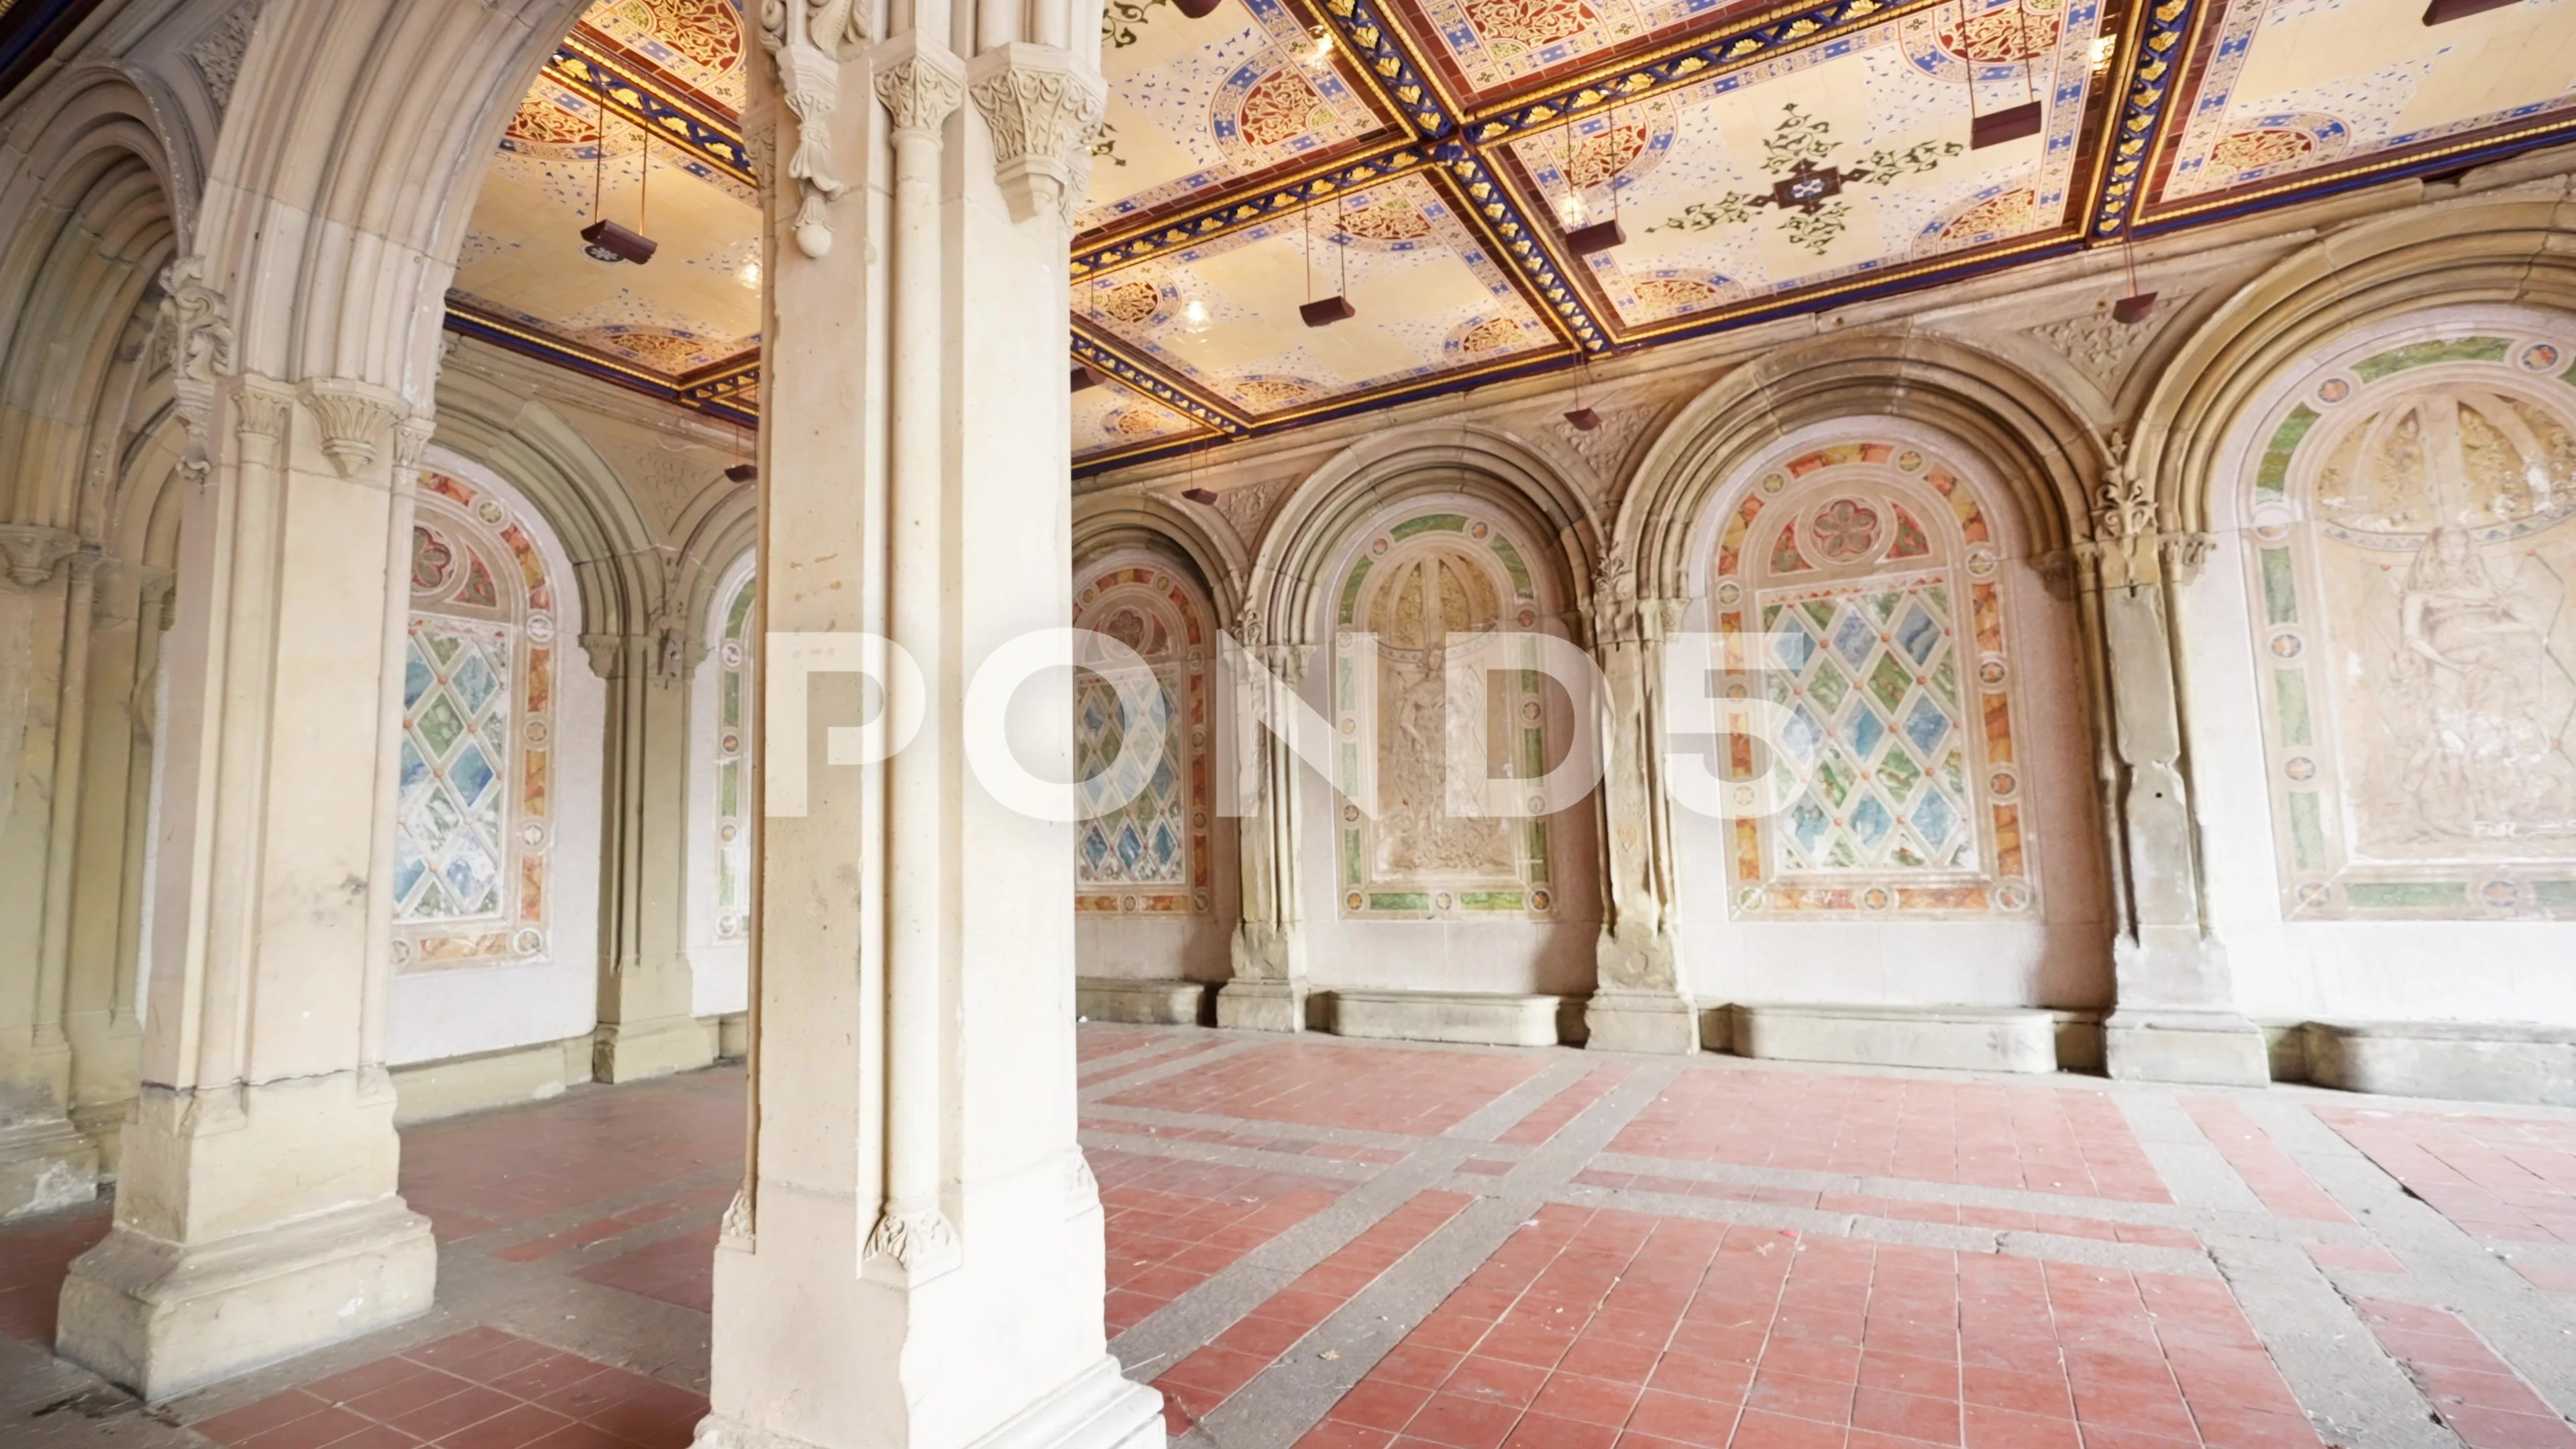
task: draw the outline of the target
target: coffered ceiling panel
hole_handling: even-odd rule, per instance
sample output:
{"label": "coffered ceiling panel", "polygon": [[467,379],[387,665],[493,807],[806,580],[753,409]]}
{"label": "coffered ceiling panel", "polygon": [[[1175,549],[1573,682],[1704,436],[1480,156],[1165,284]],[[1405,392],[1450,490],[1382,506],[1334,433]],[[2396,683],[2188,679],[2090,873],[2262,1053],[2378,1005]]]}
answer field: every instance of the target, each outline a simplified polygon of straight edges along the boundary
{"label": "coffered ceiling panel", "polygon": [[[1391,385],[1492,365],[1562,346],[1499,262],[1426,175],[1409,175],[1227,233],[1212,241],[1088,278],[1075,297],[1086,324],[1241,416],[1255,420],[1303,412]],[[1304,303],[1345,296],[1356,316],[1315,328],[1300,320]]]}
{"label": "coffered ceiling panel", "polygon": [[2480,144],[2505,133],[2557,127],[2576,117],[2576,0],[2531,0],[2429,26],[2423,0],[2234,0],[2212,10],[2180,126],[2164,156],[2151,217],[2205,211],[2306,181]]}
{"label": "coffered ceiling panel", "polygon": [[1226,184],[1350,152],[1355,142],[1392,140],[1391,127],[1345,71],[1329,33],[1318,34],[1317,20],[1276,0],[1224,0],[1213,16],[1193,22],[1168,4],[1114,0],[1103,28],[1103,65],[1111,93],[1094,159],[1091,199],[1076,221],[1084,231],[1133,222],[1214,194]]}
{"label": "coffered ceiling panel", "polygon": [[[1170,0],[1109,0],[1100,32],[1109,97],[1071,255],[1072,356],[1100,379],[1072,401],[1075,465],[1087,469],[1995,267],[2576,137],[2576,0],[2521,0],[2428,25],[2425,0],[1228,0],[1194,20]],[[451,298],[451,325],[704,410],[750,421],[758,409],[759,209],[739,118],[757,48],[738,0],[598,0],[539,76],[503,140],[474,215]],[[648,266],[592,260],[577,233],[600,215],[646,231],[660,247]],[[1308,327],[1300,306],[1340,295],[1350,318]]]}
{"label": "coffered ceiling panel", "polygon": [[1760,3],[1731,0],[1401,0],[1394,6],[1412,40],[1428,60],[1433,78],[1450,98],[1472,107],[1573,74],[1706,27],[1722,19],[1762,10]]}
{"label": "coffered ceiling panel", "polygon": [[[1864,30],[1835,45],[1804,50],[1509,141],[1507,173],[1560,232],[1616,217],[1627,241],[1585,258],[1580,266],[1623,340],[1716,309],[2065,230],[2069,223],[2100,13],[2092,0],[2028,0],[2021,6],[1983,13],[1963,32],[1951,12],[1923,12]],[[2036,101],[2044,108],[2035,135],[1973,148],[1974,120]]]}

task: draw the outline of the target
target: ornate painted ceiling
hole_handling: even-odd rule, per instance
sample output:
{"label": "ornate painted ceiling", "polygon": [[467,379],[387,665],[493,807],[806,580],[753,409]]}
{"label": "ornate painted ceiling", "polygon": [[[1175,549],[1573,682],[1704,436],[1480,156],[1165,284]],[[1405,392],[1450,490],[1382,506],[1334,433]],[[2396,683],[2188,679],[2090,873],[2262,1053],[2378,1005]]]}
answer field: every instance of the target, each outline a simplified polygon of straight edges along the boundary
{"label": "ornate painted ceiling", "polygon": [[[2242,212],[2398,174],[2444,171],[2576,133],[2576,0],[2527,0],[2431,26],[2421,0],[1842,0],[1786,6],[1743,0],[1228,0],[1195,21],[1166,0],[1110,0],[1102,36],[1112,94],[1072,255],[1074,353],[1104,380],[1074,396],[1074,455],[1084,469],[1327,415]],[[747,47],[734,0],[602,0],[565,43],[504,139],[458,274],[452,324],[734,417],[756,408],[757,221],[736,127]],[[573,234],[597,213],[632,223],[641,206],[662,251],[647,268],[589,260]],[[1348,319],[1308,327],[1301,305],[1346,298]],[[1579,252],[1570,234],[1611,221],[1619,244]]]}

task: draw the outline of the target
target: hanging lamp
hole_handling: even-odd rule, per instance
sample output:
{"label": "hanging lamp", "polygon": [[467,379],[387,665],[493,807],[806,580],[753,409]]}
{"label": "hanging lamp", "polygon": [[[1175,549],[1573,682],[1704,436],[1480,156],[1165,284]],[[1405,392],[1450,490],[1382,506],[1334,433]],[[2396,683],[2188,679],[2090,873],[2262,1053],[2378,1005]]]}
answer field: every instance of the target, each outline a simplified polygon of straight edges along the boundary
{"label": "hanging lamp", "polygon": [[594,67],[597,113],[594,185],[594,221],[580,230],[585,252],[594,259],[607,263],[629,262],[640,265],[650,262],[659,245],[641,230],[646,225],[645,204],[649,188],[650,134],[638,125],[643,138],[642,169],[639,175],[639,206],[638,229],[630,229],[602,215],[608,108],[606,103],[604,74]]}

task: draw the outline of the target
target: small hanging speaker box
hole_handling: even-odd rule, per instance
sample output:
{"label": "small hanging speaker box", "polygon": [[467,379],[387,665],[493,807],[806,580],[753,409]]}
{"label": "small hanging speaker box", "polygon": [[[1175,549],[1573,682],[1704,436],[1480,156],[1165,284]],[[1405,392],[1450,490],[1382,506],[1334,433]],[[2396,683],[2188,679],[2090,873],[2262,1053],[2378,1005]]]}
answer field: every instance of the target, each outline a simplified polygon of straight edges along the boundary
{"label": "small hanging speaker box", "polygon": [[603,260],[621,260],[641,265],[650,261],[658,249],[658,242],[608,219],[601,219],[583,228],[580,233],[591,254]]}
{"label": "small hanging speaker box", "polygon": [[2517,3],[2521,0],[2433,0],[2422,16],[2422,24],[2430,27]]}
{"label": "small hanging speaker box", "polygon": [[2145,321],[2151,315],[2158,293],[2146,292],[2119,298],[2113,305],[2112,316],[2116,322],[2126,325],[2134,325]]}
{"label": "small hanging speaker box", "polygon": [[1099,386],[1103,380],[1098,371],[1088,365],[1078,364],[1070,368],[1070,391],[1076,393]]}
{"label": "small hanging speaker box", "polygon": [[1598,412],[1590,407],[1580,407],[1562,414],[1566,421],[1578,431],[1587,432],[1597,430],[1602,424],[1603,420]]}
{"label": "small hanging speaker box", "polygon": [[753,481],[759,475],[756,463],[744,462],[727,467],[722,475],[732,483],[741,484]]}
{"label": "small hanging speaker box", "polygon": [[1980,149],[2039,134],[2043,125],[2043,107],[2037,99],[2020,105],[1972,118],[1970,149]]}
{"label": "small hanging speaker box", "polygon": [[1186,17],[1193,20],[1204,19],[1211,15],[1220,7],[1222,0],[1174,0],[1175,7]]}
{"label": "small hanging speaker box", "polygon": [[1302,304],[1299,309],[1301,318],[1308,327],[1322,327],[1355,317],[1355,309],[1347,297],[1338,295]]}
{"label": "small hanging speaker box", "polygon": [[1616,217],[1566,232],[1564,237],[1569,248],[1575,255],[1589,255],[1609,250],[1623,244],[1626,239],[1619,221]]}
{"label": "small hanging speaker box", "polygon": [[1184,490],[1181,495],[1186,500],[1203,505],[1213,505],[1219,496],[1212,490],[1202,487],[1192,487]]}

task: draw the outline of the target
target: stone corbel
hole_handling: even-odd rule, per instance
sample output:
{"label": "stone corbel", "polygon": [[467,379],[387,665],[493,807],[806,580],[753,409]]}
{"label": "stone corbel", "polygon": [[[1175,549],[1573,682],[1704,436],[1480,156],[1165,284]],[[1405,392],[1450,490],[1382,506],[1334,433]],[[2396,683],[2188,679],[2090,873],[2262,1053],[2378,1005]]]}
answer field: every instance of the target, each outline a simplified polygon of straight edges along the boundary
{"label": "stone corbel", "polygon": [[341,478],[350,479],[374,465],[381,454],[385,435],[407,416],[408,409],[386,391],[365,384],[341,380],[319,379],[305,383],[302,399],[315,415],[321,436],[319,447]]}
{"label": "stone corbel", "polygon": [[1015,218],[1024,222],[1050,212],[1061,214],[1071,198],[1076,205],[1087,175],[1077,179],[1076,154],[1087,164],[1089,144],[1105,108],[1106,89],[1097,78],[1078,72],[1068,51],[1015,41],[977,56],[969,69],[969,91],[991,137],[997,179]]}
{"label": "stone corbel", "polygon": [[212,472],[207,433],[219,379],[233,369],[234,335],[226,297],[205,284],[206,259],[198,255],[173,260],[161,275],[160,323],[170,348],[174,399],[188,439],[179,468],[192,483],[203,484]]}
{"label": "stone corbel", "polygon": [[8,578],[22,588],[32,589],[41,585],[49,578],[57,564],[74,555],[79,546],[78,537],[70,531],[43,525],[12,524],[0,526],[0,555],[5,555]]}
{"label": "stone corbel", "polygon": [[797,143],[786,168],[800,195],[794,228],[798,248],[810,259],[828,254],[833,236],[827,205],[849,189],[833,172],[830,122],[839,100],[842,68],[856,42],[864,38],[862,16],[854,0],[763,0],[761,10],[762,42],[776,63],[783,101],[798,127]]}

